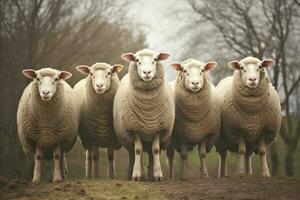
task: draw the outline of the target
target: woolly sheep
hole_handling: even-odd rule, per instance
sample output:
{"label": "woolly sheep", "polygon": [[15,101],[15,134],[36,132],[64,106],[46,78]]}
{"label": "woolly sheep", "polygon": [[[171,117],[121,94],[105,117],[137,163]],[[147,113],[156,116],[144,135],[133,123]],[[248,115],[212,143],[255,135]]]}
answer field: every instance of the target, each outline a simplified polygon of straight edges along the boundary
{"label": "woolly sheep", "polygon": [[238,153],[238,158],[239,162],[238,169],[239,174],[252,174],[251,157],[253,153],[260,154],[261,160],[261,172],[262,176],[270,176],[269,170],[267,165],[266,156],[266,149],[269,144],[272,143],[279,132],[281,125],[281,114],[280,101],[276,91],[269,81],[265,73],[267,68],[271,66],[274,61],[269,59],[262,60],[252,57],[247,57],[239,61],[233,61],[228,64],[231,69],[235,70],[234,75],[224,79],[218,84],[217,89],[219,96],[222,101],[221,108],[221,127],[220,139],[217,145],[217,151],[220,153],[219,176],[226,176],[227,172],[226,167],[226,154],[227,150]]}
{"label": "woolly sheep", "polygon": [[178,73],[177,77],[175,82],[171,82],[173,92],[175,100],[175,109],[176,111],[172,142],[167,149],[167,153],[169,170],[169,177],[173,178],[173,165],[174,147],[181,155],[181,178],[184,178],[187,164],[188,151],[192,149],[198,143],[199,156],[201,161],[201,177],[208,177],[208,172],[205,159],[206,155],[206,152],[209,152],[219,134],[221,122],[220,121],[220,109],[215,87],[210,81],[209,78],[208,72],[214,68],[218,64],[215,62],[209,62],[205,63],[194,59],[188,59],[181,64],[179,63],[174,63],[171,65]]}
{"label": "woolly sheep", "polygon": [[17,114],[17,125],[19,137],[25,153],[34,153],[35,165],[34,164],[33,182],[36,183],[41,180],[41,163],[43,159],[49,159],[53,157],[54,163],[53,182],[60,182],[64,177],[64,154],[70,150],[76,141],[77,129],[77,118],[75,110],[75,106],[72,99],[72,89],[64,80],[69,79],[72,75],[71,73],[64,71],[60,71],[49,68],[43,68],[36,71],[32,69],[23,70],[23,74],[27,77],[33,80],[25,89],[19,103]]}
{"label": "woolly sheep", "polygon": [[80,81],[74,86],[75,101],[79,109],[80,122],[79,125],[79,133],[83,146],[86,151],[86,177],[89,178],[93,177],[94,178],[98,177],[98,171],[99,147],[107,148],[108,166],[108,172],[107,174],[109,178],[114,178],[114,150],[119,149],[121,147],[116,138],[113,125],[113,106],[114,98],[119,84],[119,80],[117,73],[121,71],[123,67],[122,65],[114,65],[112,66],[106,63],[96,63],[90,67],[85,65],[76,66],[76,70],[88,76]]}
{"label": "woolly sheep", "polygon": [[175,111],[173,99],[168,85],[165,79],[164,68],[161,62],[170,56],[165,53],[157,53],[147,49],[134,53],[127,53],[122,55],[123,60],[130,62],[129,73],[122,79],[114,101],[114,125],[117,136],[120,142],[130,153],[128,175],[134,180],[141,180],[143,173],[141,162],[142,151],[148,151],[149,157],[149,162],[148,179],[162,180],[162,174],[160,162],[160,150],[164,149],[171,135],[175,116]]}

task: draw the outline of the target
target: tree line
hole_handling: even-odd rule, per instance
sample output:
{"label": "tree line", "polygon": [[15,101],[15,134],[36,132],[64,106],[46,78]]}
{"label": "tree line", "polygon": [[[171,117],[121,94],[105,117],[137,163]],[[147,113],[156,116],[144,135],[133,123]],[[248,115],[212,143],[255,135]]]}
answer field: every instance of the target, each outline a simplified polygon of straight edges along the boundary
{"label": "tree line", "polygon": [[[300,132],[300,104],[299,100],[300,66],[299,50],[300,34],[300,2],[297,0],[256,0],[252,1],[240,0],[224,0],[220,1],[216,0],[207,1],[199,0],[182,0],[186,6],[177,11],[173,11],[179,19],[185,19],[186,23],[177,30],[190,40],[184,41],[182,53],[183,57],[190,56],[205,56],[212,59],[216,59],[221,61],[221,66],[216,71],[215,76],[218,81],[230,73],[226,66],[228,60],[240,59],[250,55],[260,58],[271,58],[275,60],[275,65],[269,71],[274,86],[279,92],[282,107],[283,121],[280,136],[284,142],[286,149],[284,164],[285,168],[285,174],[288,176],[294,176],[294,162],[296,150],[299,142]],[[271,159],[272,175],[278,175],[278,167],[279,163],[278,154],[279,150],[275,142],[270,148],[271,154]]]}
{"label": "tree line", "polygon": [[75,66],[82,64],[90,65],[96,62],[107,62],[114,65],[117,62],[121,62],[120,55],[125,52],[130,51],[135,51],[144,47],[145,43],[145,37],[142,31],[134,26],[124,17],[125,11],[129,5],[129,1],[117,1],[103,0],[99,1],[91,0],[86,1],[72,0],[0,0],[0,67],[1,71],[0,76],[1,92],[0,103],[2,107],[0,115],[1,122],[0,127],[0,176],[11,178],[15,176],[30,177],[31,173],[32,161],[24,155],[19,142],[16,127],[16,111],[21,94],[28,83],[27,79],[23,77],[22,70],[26,68],[38,69],[44,67],[51,67],[72,72],[74,77],[70,80],[71,86],[81,78],[79,74],[75,72]]}

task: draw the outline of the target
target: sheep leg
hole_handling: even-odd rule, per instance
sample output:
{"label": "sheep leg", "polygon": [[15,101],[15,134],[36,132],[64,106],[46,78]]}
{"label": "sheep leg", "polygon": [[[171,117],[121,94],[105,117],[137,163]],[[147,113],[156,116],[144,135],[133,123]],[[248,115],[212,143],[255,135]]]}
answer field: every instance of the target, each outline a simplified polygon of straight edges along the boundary
{"label": "sheep leg", "polygon": [[264,139],[265,138],[261,138],[259,146],[259,152],[261,160],[261,172],[262,176],[266,177],[270,177],[269,168],[268,169],[267,159],[266,152],[267,154],[266,147],[266,143]]}
{"label": "sheep leg", "polygon": [[142,158],[143,158],[143,154],[141,154],[141,159],[140,158],[141,165],[140,163],[141,167],[141,180],[145,180],[145,176],[143,163],[143,159]]}
{"label": "sheep leg", "polygon": [[89,178],[87,179],[91,178],[92,166],[92,154],[91,149],[87,149],[86,152],[86,157],[85,166],[86,174],[86,178]]}
{"label": "sheep leg", "polygon": [[92,178],[98,178],[99,176],[99,170],[98,166],[99,158],[99,150],[97,146],[93,146],[95,147],[92,147]]}
{"label": "sheep leg", "polygon": [[148,151],[149,162],[148,169],[148,174],[147,176],[148,180],[153,180],[154,178],[153,169],[154,171],[153,167],[154,163],[153,153],[152,155],[152,149]]}
{"label": "sheep leg", "polygon": [[62,152],[60,146],[58,146],[54,149],[53,154],[54,165],[53,178],[53,182],[61,182],[62,180],[62,174],[61,163],[60,163],[63,158],[62,157]]}
{"label": "sheep leg", "polygon": [[129,156],[128,171],[128,180],[131,180],[132,178],[133,169],[134,161],[134,156],[135,158],[134,153],[133,151],[129,151]]}
{"label": "sheep leg", "polygon": [[246,171],[246,155],[245,157],[246,151],[246,147],[245,140],[241,137],[239,138],[238,151],[238,161],[239,159],[238,171],[240,175],[244,175]]}
{"label": "sheep leg", "polygon": [[67,170],[66,167],[67,167],[66,164],[66,159],[65,154],[62,150],[61,155],[60,164],[61,174],[63,181],[66,177]]}
{"label": "sheep leg", "polygon": [[41,163],[43,158],[43,154],[41,148],[37,147],[36,146],[35,158],[34,169],[32,182],[35,183],[36,183],[40,182],[42,173],[41,167]]}
{"label": "sheep leg", "polygon": [[252,175],[252,160],[251,162],[252,154],[254,152],[248,152],[247,150],[246,155],[246,174],[248,175]]}
{"label": "sheep leg", "polygon": [[115,175],[115,166],[114,151],[112,148],[107,148],[107,152],[108,164],[108,168],[107,177],[110,179],[114,179]]}
{"label": "sheep leg", "polygon": [[141,179],[142,174],[141,169],[141,162],[142,148],[142,142],[138,134],[137,133],[135,139],[134,143],[135,157],[134,163],[132,176],[132,180],[136,181],[140,181]]}
{"label": "sheep leg", "polygon": [[64,152],[64,165],[65,179],[67,177],[68,173],[68,165],[66,155]]}
{"label": "sheep leg", "polygon": [[158,181],[162,180],[163,177],[161,168],[160,159],[160,135],[158,134],[154,137],[152,145],[152,151],[154,160],[153,169],[154,178],[157,182]]}
{"label": "sheep leg", "polygon": [[186,170],[188,166],[187,159],[188,161],[188,152],[186,144],[182,141],[181,146],[180,152],[181,156],[181,166],[180,177],[181,179],[185,179],[186,177]]}
{"label": "sheep leg", "polygon": [[199,155],[201,163],[201,177],[209,177],[208,172],[206,160],[206,142],[204,141],[200,143],[199,146],[199,150],[198,148],[199,154]]}
{"label": "sheep leg", "polygon": [[169,179],[173,179],[174,177],[174,170],[173,163],[174,155],[174,151],[175,151],[173,147],[169,147],[166,149],[167,159],[168,171]]}
{"label": "sheep leg", "polygon": [[219,153],[219,168],[218,177],[223,177],[227,176],[227,167],[226,162],[227,150],[220,150]]}

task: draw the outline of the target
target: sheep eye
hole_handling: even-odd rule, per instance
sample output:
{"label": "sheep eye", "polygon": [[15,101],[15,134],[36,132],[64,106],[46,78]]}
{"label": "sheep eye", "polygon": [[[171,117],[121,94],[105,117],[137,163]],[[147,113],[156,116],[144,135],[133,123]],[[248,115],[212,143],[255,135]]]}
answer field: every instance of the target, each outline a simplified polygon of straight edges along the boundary
{"label": "sheep eye", "polygon": [[140,64],[142,63],[138,60],[140,59],[136,59],[136,61],[139,65]]}
{"label": "sheep eye", "polygon": [[239,68],[242,70],[245,68],[241,67]]}
{"label": "sheep eye", "polygon": [[157,61],[157,58],[155,58],[154,61]]}
{"label": "sheep eye", "polygon": [[182,71],[185,73],[188,71],[184,70]]}
{"label": "sheep eye", "polygon": [[93,76],[93,73],[90,73],[91,76]]}
{"label": "sheep eye", "polygon": [[109,75],[111,75],[111,72],[106,73]]}
{"label": "sheep eye", "polygon": [[41,81],[39,80],[41,79],[37,78],[36,77],[37,81]]}
{"label": "sheep eye", "polygon": [[201,72],[204,72],[205,70],[203,68]]}
{"label": "sheep eye", "polygon": [[55,81],[58,81],[60,79],[56,78],[55,77]]}

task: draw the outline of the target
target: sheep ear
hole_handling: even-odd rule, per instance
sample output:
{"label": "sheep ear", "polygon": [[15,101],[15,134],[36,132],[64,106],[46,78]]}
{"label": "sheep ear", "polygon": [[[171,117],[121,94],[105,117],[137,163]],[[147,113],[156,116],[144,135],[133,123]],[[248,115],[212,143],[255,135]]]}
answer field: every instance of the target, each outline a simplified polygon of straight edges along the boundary
{"label": "sheep ear", "polygon": [[232,61],[228,63],[229,68],[231,68],[233,70],[240,69],[240,65],[239,61]]}
{"label": "sheep ear", "polygon": [[217,66],[217,63],[215,62],[207,62],[204,67],[205,70],[208,71],[212,70],[213,69]]}
{"label": "sheep ear", "polygon": [[173,63],[172,62],[171,67],[177,71],[183,71],[183,66],[179,63]]}
{"label": "sheep ear", "polygon": [[135,61],[135,55],[132,53],[126,53],[122,55],[121,54],[121,58],[126,61],[129,62]]}
{"label": "sheep ear", "polygon": [[28,78],[33,79],[37,77],[37,72],[36,74],[35,70],[31,69],[26,69],[21,72]]}
{"label": "sheep ear", "polygon": [[157,59],[158,61],[162,61],[167,59],[170,55],[167,53],[162,53],[162,52],[158,54]]}
{"label": "sheep ear", "polygon": [[90,72],[90,67],[86,65],[80,65],[76,67],[76,70],[83,74],[89,74]]}
{"label": "sheep ear", "polygon": [[118,73],[122,71],[123,67],[123,65],[118,64],[114,64],[116,65],[113,65],[111,69],[112,73]]}
{"label": "sheep ear", "polygon": [[73,75],[69,72],[65,71],[61,71],[58,76],[59,79],[66,80],[71,78],[72,76]]}
{"label": "sheep ear", "polygon": [[260,67],[261,68],[266,68],[271,66],[276,62],[274,60],[270,59],[265,59],[261,62]]}

